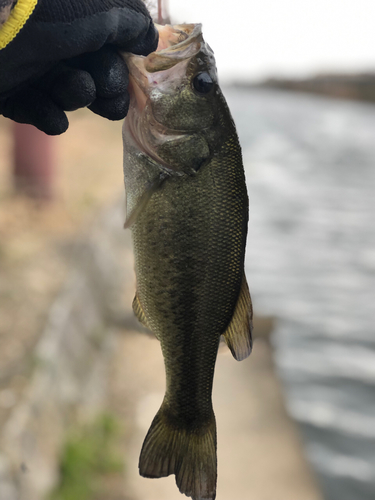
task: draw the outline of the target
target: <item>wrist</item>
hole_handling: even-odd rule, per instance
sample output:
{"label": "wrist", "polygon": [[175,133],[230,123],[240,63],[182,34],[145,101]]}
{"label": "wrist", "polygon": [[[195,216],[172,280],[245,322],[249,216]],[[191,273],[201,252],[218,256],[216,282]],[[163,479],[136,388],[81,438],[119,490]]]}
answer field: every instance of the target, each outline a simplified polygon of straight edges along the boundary
{"label": "wrist", "polygon": [[39,0],[18,0],[14,7],[10,12],[9,16],[4,23],[5,24],[0,25],[0,50],[6,47],[16,36],[23,27],[31,15],[35,8]]}

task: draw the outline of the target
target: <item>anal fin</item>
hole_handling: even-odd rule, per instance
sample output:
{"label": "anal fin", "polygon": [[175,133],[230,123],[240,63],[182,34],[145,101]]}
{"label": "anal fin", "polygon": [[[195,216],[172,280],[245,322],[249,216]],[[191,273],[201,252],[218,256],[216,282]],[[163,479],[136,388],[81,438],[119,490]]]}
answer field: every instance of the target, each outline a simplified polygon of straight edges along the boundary
{"label": "anal fin", "polygon": [[135,315],[139,321],[142,325],[149,329],[151,329],[149,325],[145,314],[141,304],[138,297],[137,292],[133,300],[132,307]]}
{"label": "anal fin", "polygon": [[252,331],[253,327],[252,323],[253,313],[251,298],[245,275],[243,275],[241,288],[238,300],[230,323],[227,329],[223,335],[226,343],[231,351],[235,359],[241,361],[250,355],[252,348]]}

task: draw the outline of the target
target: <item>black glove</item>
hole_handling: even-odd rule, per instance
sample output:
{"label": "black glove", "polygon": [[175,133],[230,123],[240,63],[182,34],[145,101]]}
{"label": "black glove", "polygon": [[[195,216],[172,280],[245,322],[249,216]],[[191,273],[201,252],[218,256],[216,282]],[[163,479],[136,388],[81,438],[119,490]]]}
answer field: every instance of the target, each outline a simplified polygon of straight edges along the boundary
{"label": "black glove", "polygon": [[39,0],[35,10],[17,36],[4,48],[0,50],[0,114],[19,122],[32,124],[50,135],[62,134],[68,127],[68,120],[64,112],[87,106],[96,113],[113,120],[122,119],[127,114],[129,103],[127,90],[128,80],[128,69],[116,49],[120,49],[139,54],[146,55],[156,49],[158,36],[150,16],[142,0]]}

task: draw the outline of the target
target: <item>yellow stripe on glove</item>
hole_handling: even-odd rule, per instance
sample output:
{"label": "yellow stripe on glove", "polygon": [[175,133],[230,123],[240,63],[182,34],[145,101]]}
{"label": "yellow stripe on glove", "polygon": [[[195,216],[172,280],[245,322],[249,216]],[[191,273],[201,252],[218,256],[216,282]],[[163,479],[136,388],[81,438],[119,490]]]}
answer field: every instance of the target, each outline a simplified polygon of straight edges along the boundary
{"label": "yellow stripe on glove", "polygon": [[14,39],[26,22],[34,10],[39,0],[18,0],[9,17],[0,30],[0,50],[4,48]]}

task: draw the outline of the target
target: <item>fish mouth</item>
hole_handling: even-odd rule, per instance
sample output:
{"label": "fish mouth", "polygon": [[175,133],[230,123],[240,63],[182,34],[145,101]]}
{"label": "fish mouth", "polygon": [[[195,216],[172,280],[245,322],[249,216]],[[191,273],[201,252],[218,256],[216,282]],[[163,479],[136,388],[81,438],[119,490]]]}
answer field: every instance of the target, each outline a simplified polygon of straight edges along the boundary
{"label": "fish mouth", "polygon": [[160,25],[155,25],[159,33],[159,42],[157,50],[146,57],[145,62],[145,70],[151,73],[167,70],[183,60],[193,58],[199,51],[203,42],[202,33],[202,24],[187,24],[185,25],[177,25],[173,26],[169,25],[164,26]]}
{"label": "fish mouth", "polygon": [[187,64],[191,58],[197,55],[202,48],[203,40],[201,24],[167,25],[164,26],[155,24],[159,34],[159,42],[157,50],[145,57],[125,52],[121,54],[125,61],[129,69],[129,85],[128,89],[132,102],[137,105],[138,111],[142,111],[146,105],[148,95],[153,88],[157,88],[161,89],[170,84],[171,78],[177,80],[182,78],[186,71]]}

